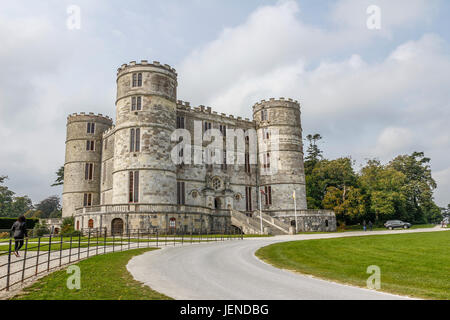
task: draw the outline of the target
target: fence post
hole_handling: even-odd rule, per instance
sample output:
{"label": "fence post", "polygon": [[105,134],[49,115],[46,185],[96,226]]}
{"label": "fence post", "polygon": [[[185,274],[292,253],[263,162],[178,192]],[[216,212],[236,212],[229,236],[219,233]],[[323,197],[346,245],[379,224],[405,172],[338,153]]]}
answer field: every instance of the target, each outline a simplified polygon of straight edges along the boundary
{"label": "fence post", "polygon": [[113,254],[115,251],[115,234],[112,234],[113,240]]}
{"label": "fence post", "polygon": [[106,249],[107,235],[107,230],[105,227],[104,238],[104,254],[106,253]]}
{"label": "fence post", "polygon": [[59,267],[61,267],[62,263],[62,252],[63,248],[62,250],[63,244],[63,237],[61,234],[60,249],[60,256],[59,263]]}
{"label": "fence post", "polygon": [[40,252],[40,249],[41,237],[39,237],[38,240],[38,246],[37,251],[36,262],[35,277],[38,273],[39,259]]}
{"label": "fence post", "polygon": [[98,251],[99,239],[99,230],[97,227],[96,232],[96,239],[97,237],[96,246],[96,255],[98,255]]}
{"label": "fence post", "polygon": [[69,255],[69,263],[71,263],[71,259],[72,247],[73,234],[71,234],[70,239]]}
{"label": "fence post", "polygon": [[128,229],[128,250],[130,250],[130,229]]}
{"label": "fence post", "polygon": [[139,250],[140,246],[140,241],[139,243],[140,239],[140,229],[138,229],[138,246],[137,246]]}
{"label": "fence post", "polygon": [[156,232],[156,246],[158,249],[159,245],[159,228]]}
{"label": "fence post", "polygon": [[193,232],[192,227],[190,233],[191,241],[191,245],[193,242]]}
{"label": "fence post", "polygon": [[176,244],[176,240],[175,242],[176,238],[176,234],[177,236],[176,231],[175,229],[173,238],[174,240],[173,244],[175,247]]}
{"label": "fence post", "polygon": [[51,252],[52,236],[52,234],[50,234],[49,240],[48,253],[47,270],[48,273],[50,269]]}
{"label": "fence post", "polygon": [[89,258],[90,250],[90,242],[91,234],[91,230],[89,227],[88,237],[88,241],[87,254],[87,258]]}
{"label": "fence post", "polygon": [[147,239],[147,248],[151,247],[150,246],[150,230],[148,230]]}
{"label": "fence post", "polygon": [[80,253],[81,247],[81,238],[82,230],[79,234],[78,245],[78,260],[77,258],[78,262],[80,259],[80,255],[81,251]]}
{"label": "fence post", "polygon": [[185,230],[183,228],[182,234],[181,245],[184,246],[184,234]]}
{"label": "fence post", "polygon": [[10,279],[10,271],[11,259],[11,255],[12,239],[10,239],[9,242],[9,246],[8,261],[7,274],[7,278],[6,291],[9,291]]}
{"label": "fence post", "polygon": [[165,233],[165,246],[167,246],[168,239],[168,235],[166,234],[168,233],[166,228]]}
{"label": "fence post", "polygon": [[28,239],[26,239],[24,255],[23,265],[22,274],[22,284],[24,281],[25,272],[27,256],[28,244]]}

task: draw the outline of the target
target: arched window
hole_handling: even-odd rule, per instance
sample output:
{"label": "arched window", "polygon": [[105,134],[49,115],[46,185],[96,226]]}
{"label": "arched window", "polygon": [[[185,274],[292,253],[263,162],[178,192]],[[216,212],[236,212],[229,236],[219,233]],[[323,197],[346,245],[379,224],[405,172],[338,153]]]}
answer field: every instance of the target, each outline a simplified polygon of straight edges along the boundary
{"label": "arched window", "polygon": [[94,223],[93,219],[90,219],[88,222],[88,228],[90,229],[94,228]]}
{"label": "arched window", "polygon": [[113,218],[111,225],[111,231],[112,235],[121,235],[123,234],[124,224],[122,219],[118,218],[114,219]]}
{"label": "arched window", "polygon": [[326,227],[330,226],[329,225],[329,221],[327,219],[325,222]]}
{"label": "arched window", "polygon": [[80,225],[79,227],[80,223],[81,222],[77,221],[76,228],[78,230],[80,229]]}
{"label": "arched window", "polygon": [[175,229],[176,227],[176,218],[171,218],[169,221],[169,226],[171,229]]}

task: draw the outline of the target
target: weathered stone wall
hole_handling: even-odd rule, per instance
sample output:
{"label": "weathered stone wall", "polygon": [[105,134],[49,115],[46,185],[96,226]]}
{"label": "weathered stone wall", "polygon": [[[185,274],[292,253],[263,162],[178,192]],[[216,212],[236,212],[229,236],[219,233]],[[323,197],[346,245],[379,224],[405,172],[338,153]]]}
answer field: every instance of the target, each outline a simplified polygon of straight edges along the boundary
{"label": "weathered stone wall", "polygon": [[[299,103],[295,101],[282,99],[276,100],[271,98],[270,101],[263,101],[254,105],[253,110],[254,117],[258,134],[259,181],[262,188],[266,186],[271,186],[272,190],[272,205],[263,207],[267,212],[273,214],[281,210],[293,209],[293,192],[296,191],[296,204],[298,209],[307,209],[303,155],[302,130],[300,116],[301,116]],[[266,153],[270,153],[270,168],[265,171],[263,167],[263,158]],[[269,130],[271,138],[267,139],[264,136],[264,130]],[[267,120],[262,120],[262,113],[264,109],[267,113]],[[278,145],[273,143],[277,137],[276,133],[278,133]]]}
{"label": "weathered stone wall", "polygon": [[[65,162],[63,200],[63,217],[72,216],[75,212],[75,208],[83,206],[84,194],[91,193],[93,198],[93,204],[100,204],[100,181],[102,146],[102,134],[112,126],[112,121],[109,117],[105,117],[101,115],[87,114],[80,114],[73,114],[68,117]],[[93,180],[85,180],[85,167],[86,163],[94,163]],[[95,147],[94,151],[86,151],[86,145],[87,141],[95,141]],[[87,133],[87,123],[95,123],[95,131],[93,134]]]}
{"label": "weathered stone wall", "polygon": [[[171,151],[173,147],[170,137],[176,126],[176,90],[177,84],[175,71],[167,66],[161,66],[156,63],[150,64],[143,62],[139,64],[131,63],[118,70],[117,87],[117,100],[116,105],[117,115],[116,126],[114,131],[115,139],[113,181],[113,204],[128,203],[128,175],[130,170],[139,171],[140,180],[139,201],[143,203],[170,204],[176,204],[176,169],[171,157]],[[140,152],[130,152],[130,132],[132,128],[139,128],[141,132],[140,141]],[[142,97],[142,109],[134,112],[131,107],[133,97]],[[133,74],[142,74],[142,86],[132,87]]]}
{"label": "weathered stone wall", "polygon": [[[298,232],[334,232],[337,230],[336,217],[334,212],[330,210],[300,210],[297,212],[297,216]],[[281,212],[274,216],[287,224],[290,224],[291,226],[295,226],[295,212],[290,210]]]}

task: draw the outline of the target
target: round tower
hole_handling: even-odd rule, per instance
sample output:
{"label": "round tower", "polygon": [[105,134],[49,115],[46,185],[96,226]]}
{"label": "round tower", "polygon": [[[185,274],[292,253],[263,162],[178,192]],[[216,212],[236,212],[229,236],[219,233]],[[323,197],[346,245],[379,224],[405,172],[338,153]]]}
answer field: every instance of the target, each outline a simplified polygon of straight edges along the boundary
{"label": "round tower", "polygon": [[162,65],[158,62],[149,63],[145,60],[140,63],[133,62],[123,65],[118,69],[117,82],[116,116],[113,181],[113,204],[137,203],[160,204],[177,204],[176,192],[177,188],[176,168],[171,158],[171,152],[174,145],[169,138],[176,127],[177,75],[175,70],[167,65]]}
{"label": "round tower", "polygon": [[75,209],[80,207],[96,205],[100,204],[100,180],[102,145],[102,137],[104,132],[112,127],[112,119],[102,115],[98,115],[81,113],[68,116],[67,124],[66,149],[64,171],[63,206],[63,217],[71,216],[75,213]]}
{"label": "round tower", "polygon": [[253,106],[253,117],[256,123],[258,142],[258,162],[260,170],[258,175],[260,188],[268,195],[262,195],[262,207],[264,211],[273,215],[282,214],[287,214],[294,211],[294,204],[293,193],[296,192],[296,205],[298,210],[307,209],[305,182],[300,104],[294,100],[281,98],[277,100],[272,98],[269,102],[264,100]]}

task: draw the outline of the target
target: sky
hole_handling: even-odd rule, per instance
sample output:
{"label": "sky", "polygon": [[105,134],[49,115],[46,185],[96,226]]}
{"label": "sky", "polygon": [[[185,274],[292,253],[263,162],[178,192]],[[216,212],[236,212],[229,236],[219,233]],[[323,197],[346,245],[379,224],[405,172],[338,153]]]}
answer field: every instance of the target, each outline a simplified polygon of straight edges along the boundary
{"label": "sky", "polygon": [[[385,163],[398,155],[421,151],[432,160],[433,177],[439,184],[434,196],[439,206],[450,204],[450,19],[450,2],[443,0],[340,0],[333,1],[291,0],[280,1],[258,0],[153,0],[149,1],[83,0],[21,0],[0,2],[0,175],[9,175],[8,187],[19,195],[29,195],[35,203],[53,194],[60,195],[63,188],[50,186],[56,178],[55,171],[64,164],[66,120],[68,114],[76,112],[94,112],[115,117],[116,71],[119,66],[130,61],[155,60],[178,69],[178,99],[190,102],[192,106],[205,105],[218,112],[251,118],[253,104],[263,99],[285,97],[301,101],[303,134],[319,133],[324,137],[320,145],[327,159],[350,156],[355,160],[357,170],[369,159],[375,158]],[[368,28],[367,22],[372,20],[373,11],[366,11],[374,4],[379,10],[379,29]],[[67,10],[73,5],[80,9],[79,26],[73,27],[74,11]]]}

